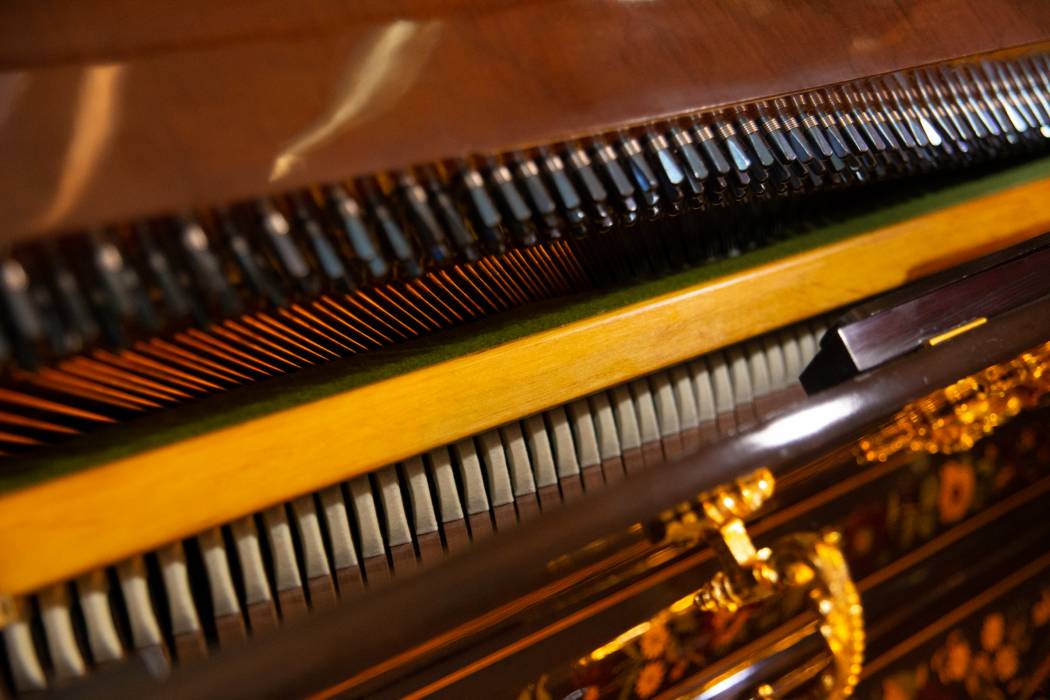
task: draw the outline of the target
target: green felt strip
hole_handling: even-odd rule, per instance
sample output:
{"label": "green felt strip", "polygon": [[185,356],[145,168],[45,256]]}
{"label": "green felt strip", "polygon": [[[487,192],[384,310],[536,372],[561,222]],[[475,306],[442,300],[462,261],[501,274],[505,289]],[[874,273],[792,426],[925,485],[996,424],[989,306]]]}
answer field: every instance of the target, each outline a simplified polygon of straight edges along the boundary
{"label": "green felt strip", "polygon": [[[322,398],[463,355],[481,351],[509,341],[789,256],[1014,186],[1050,176],[1050,156],[957,182],[918,192],[904,200],[870,202],[866,211],[824,224],[780,242],[739,256],[699,266],[668,276],[612,290],[559,299],[471,324],[427,339],[350,358],[239,389],[111,429],[105,429],[54,448],[44,448],[26,458],[5,460],[0,465],[0,492],[98,464]],[[847,194],[854,199],[870,198],[863,190]],[[441,399],[437,397],[421,397],[421,401]]]}

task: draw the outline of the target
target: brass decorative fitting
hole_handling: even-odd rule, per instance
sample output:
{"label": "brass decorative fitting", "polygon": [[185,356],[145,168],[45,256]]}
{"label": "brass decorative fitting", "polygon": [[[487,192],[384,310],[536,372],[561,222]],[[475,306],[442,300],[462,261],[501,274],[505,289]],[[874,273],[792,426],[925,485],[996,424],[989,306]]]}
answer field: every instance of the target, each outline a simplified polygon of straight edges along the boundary
{"label": "brass decorative fitting", "polygon": [[994,365],[906,405],[883,428],[859,441],[857,448],[857,459],[862,462],[882,462],[901,452],[951,453],[968,450],[978,441],[1025,409],[1037,406],[1050,391],[1050,341],[1005,362]]}
{"label": "brass decorative fitting", "polygon": [[[770,547],[756,549],[744,522],[754,515],[773,494],[775,481],[771,472],[763,468],[729,485],[701,495],[697,507],[687,504],[663,516],[667,540],[695,543],[704,538],[714,547],[724,567],[694,594],[694,603],[705,612],[734,612],[743,606],[766,600],[789,589],[805,590],[819,622],[819,630],[834,660],[819,679],[828,698],[839,700],[851,695],[859,679],[865,644],[862,605],[839,545],[840,536],[836,532],[792,534],[782,538]],[[776,689],[764,684],[760,697],[776,697]]]}

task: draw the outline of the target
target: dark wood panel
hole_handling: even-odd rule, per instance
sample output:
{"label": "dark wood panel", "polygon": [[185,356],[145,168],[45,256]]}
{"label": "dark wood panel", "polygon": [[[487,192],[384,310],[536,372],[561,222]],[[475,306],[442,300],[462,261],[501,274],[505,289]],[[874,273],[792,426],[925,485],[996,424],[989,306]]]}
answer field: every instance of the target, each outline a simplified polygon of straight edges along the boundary
{"label": "dark wood panel", "polygon": [[895,291],[852,310],[835,324],[821,340],[818,353],[798,378],[809,393],[814,393],[917,349],[927,342],[936,344],[936,338],[950,332],[958,332],[969,323],[981,323],[1036,299],[1050,295],[1050,235],[1045,235],[954,271],[955,280],[942,274]]}
{"label": "dark wood panel", "polygon": [[1050,35],[1050,5],[1036,0],[806,2],[662,0],[655,2],[573,0],[557,3],[500,0],[311,2],[156,2],[147,7],[125,0],[79,3],[11,1],[0,10],[0,217],[5,240],[204,205],[460,154],[529,144],[698,108],[796,90],[910,66],[1046,40]]}

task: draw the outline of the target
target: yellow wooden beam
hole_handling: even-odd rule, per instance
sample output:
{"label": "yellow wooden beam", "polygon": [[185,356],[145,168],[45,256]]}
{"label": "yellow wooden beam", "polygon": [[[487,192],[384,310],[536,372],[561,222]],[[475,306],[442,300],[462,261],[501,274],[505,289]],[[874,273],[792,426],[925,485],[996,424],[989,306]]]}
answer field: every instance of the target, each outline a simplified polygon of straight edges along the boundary
{"label": "yellow wooden beam", "polygon": [[198,532],[268,506],[458,439],[883,291],[921,276],[1050,230],[1050,179],[1009,189],[813,250],[310,403],[301,405],[0,496],[0,593],[22,593]]}

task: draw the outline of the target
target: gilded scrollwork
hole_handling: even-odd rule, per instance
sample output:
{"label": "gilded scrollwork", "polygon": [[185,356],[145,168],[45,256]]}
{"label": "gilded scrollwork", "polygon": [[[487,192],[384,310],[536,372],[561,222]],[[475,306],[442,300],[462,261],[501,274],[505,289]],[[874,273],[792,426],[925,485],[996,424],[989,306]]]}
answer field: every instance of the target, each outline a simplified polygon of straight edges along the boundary
{"label": "gilded scrollwork", "polygon": [[[745,607],[795,591],[804,592],[820,622],[818,628],[831,653],[832,665],[820,678],[827,698],[839,699],[849,697],[857,684],[863,658],[865,641],[862,605],[841,549],[841,537],[837,532],[791,534],[777,540],[772,546],[759,549],[754,546],[745,524],[773,494],[775,482],[772,472],[763,468],[721,488],[700,495],[697,505],[687,505],[662,517],[667,540],[679,542],[706,539],[718,554],[723,566],[695,595],[694,603],[702,611],[714,614],[735,614]],[[763,685],[759,695],[776,694],[773,688]]]}
{"label": "gilded scrollwork", "polygon": [[892,456],[904,451],[949,454],[969,450],[983,437],[990,434],[1023,410],[1037,406],[1050,391],[1050,341],[1007,361],[989,367],[906,405],[879,431],[860,440],[857,447],[858,457],[862,462],[884,462]]}

